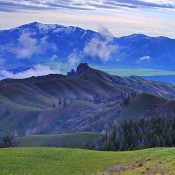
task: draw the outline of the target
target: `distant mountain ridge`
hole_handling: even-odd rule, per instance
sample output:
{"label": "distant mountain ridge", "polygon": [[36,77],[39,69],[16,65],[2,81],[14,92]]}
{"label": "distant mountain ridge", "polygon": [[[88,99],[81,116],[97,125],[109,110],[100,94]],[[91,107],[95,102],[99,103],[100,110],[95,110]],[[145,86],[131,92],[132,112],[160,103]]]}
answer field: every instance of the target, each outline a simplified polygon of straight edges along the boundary
{"label": "distant mountain ridge", "polygon": [[139,77],[133,76],[126,78],[115,76],[92,68],[85,64],[80,64],[74,72],[73,76],[68,72],[68,76],[59,74],[52,74],[50,75],[17,80],[13,79],[7,79],[0,81],[0,135],[7,133],[18,133],[18,135],[23,135],[63,133],[87,131],[94,132],[98,132],[103,130],[106,123],[110,125],[115,121],[121,122],[130,118],[135,119],[142,117],[149,117],[153,116],[166,117],[170,117],[174,115],[175,107],[175,86],[169,84],[145,80]]}
{"label": "distant mountain ridge", "polygon": [[[167,70],[175,70],[175,39],[171,39],[166,37],[151,37],[141,34],[137,34],[121,37],[111,37],[107,30],[100,33],[71,26],[67,27],[55,24],[43,24],[35,22],[34,23],[26,24],[10,30],[4,30],[0,31],[0,68],[9,69],[15,69],[19,67],[32,67],[37,64],[56,62],[69,63],[76,64],[80,62],[86,62],[92,65],[100,65],[100,64],[108,66],[112,65],[118,67],[125,67],[129,66],[160,69]],[[96,48],[100,47],[100,49]]]}

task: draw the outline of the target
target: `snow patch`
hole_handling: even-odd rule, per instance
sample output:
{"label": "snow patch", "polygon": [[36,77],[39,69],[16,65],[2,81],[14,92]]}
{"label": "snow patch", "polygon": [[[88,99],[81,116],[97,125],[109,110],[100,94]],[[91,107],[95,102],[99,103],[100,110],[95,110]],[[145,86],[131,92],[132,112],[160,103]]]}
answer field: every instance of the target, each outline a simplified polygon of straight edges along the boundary
{"label": "snow patch", "polygon": [[56,33],[63,32],[67,34],[69,34],[75,32],[76,28],[77,27],[68,27],[60,26],[54,30],[53,33]]}
{"label": "snow patch", "polygon": [[37,25],[36,23],[36,27],[38,27],[38,29],[42,31],[47,32],[51,30],[53,30],[58,27],[56,24],[42,24],[38,23]]}

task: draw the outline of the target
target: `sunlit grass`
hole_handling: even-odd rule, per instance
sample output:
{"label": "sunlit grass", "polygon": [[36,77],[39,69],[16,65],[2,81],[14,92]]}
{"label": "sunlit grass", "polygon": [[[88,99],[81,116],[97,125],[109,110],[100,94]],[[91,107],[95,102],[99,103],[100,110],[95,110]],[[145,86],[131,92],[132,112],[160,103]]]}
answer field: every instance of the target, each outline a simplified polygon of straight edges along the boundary
{"label": "sunlit grass", "polygon": [[43,148],[17,148],[13,149],[0,149],[0,174],[3,175],[53,175],[109,175],[109,168],[117,166],[117,171],[120,170],[118,173],[114,171],[112,175],[139,175],[143,174],[148,175],[158,175],[162,173],[166,175],[172,175],[175,171],[175,148],[162,148],[142,150],[138,151],[122,152],[103,152],[84,150],[75,149]]}

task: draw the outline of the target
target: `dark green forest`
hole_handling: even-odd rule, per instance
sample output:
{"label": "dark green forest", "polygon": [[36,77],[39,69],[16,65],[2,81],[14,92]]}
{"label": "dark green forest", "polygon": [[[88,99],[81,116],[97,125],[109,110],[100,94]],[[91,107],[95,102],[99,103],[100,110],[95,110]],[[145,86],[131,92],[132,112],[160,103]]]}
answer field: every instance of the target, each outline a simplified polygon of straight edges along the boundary
{"label": "dark green forest", "polygon": [[163,118],[157,117],[152,117],[154,118],[146,119],[140,119],[136,121],[131,120],[123,122],[120,126],[115,121],[112,127],[108,133],[106,130],[106,136],[103,137],[104,142],[101,148],[101,150],[114,151],[121,151],[132,150],[148,148],[161,147],[174,147],[175,145],[175,117],[170,119]]}

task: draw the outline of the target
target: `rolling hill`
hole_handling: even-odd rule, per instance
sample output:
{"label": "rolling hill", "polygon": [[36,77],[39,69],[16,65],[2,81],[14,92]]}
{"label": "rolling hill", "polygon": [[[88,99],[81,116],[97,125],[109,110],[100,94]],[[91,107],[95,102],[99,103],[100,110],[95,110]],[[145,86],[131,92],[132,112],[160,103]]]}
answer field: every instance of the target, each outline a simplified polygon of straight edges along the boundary
{"label": "rolling hill", "polygon": [[122,175],[136,175],[145,174],[143,175],[152,174],[163,174],[167,175],[174,174],[175,171],[174,166],[175,162],[174,158],[175,150],[174,148],[161,148],[142,150],[138,151],[124,152],[98,152],[85,150],[69,149],[47,148],[15,148],[13,149],[1,149],[0,154],[0,163],[1,161],[0,170],[2,175],[22,175],[26,174],[39,175],[51,175],[49,174],[56,175],[109,175],[112,173],[115,175],[121,174]]}
{"label": "rolling hill", "polygon": [[0,134],[3,135],[9,133],[21,136],[44,134],[57,134],[75,132],[101,132],[107,122],[110,126],[115,121],[121,122],[129,118],[136,119],[140,117],[149,117],[156,115],[163,117],[170,117],[174,115],[175,107],[175,94],[175,86],[169,84],[145,80],[141,78],[133,76],[127,78],[111,75],[91,68],[86,64],[80,64],[77,68],[77,70],[69,72],[67,76],[56,74],[38,77],[33,77],[25,79],[7,79],[0,81]]}

